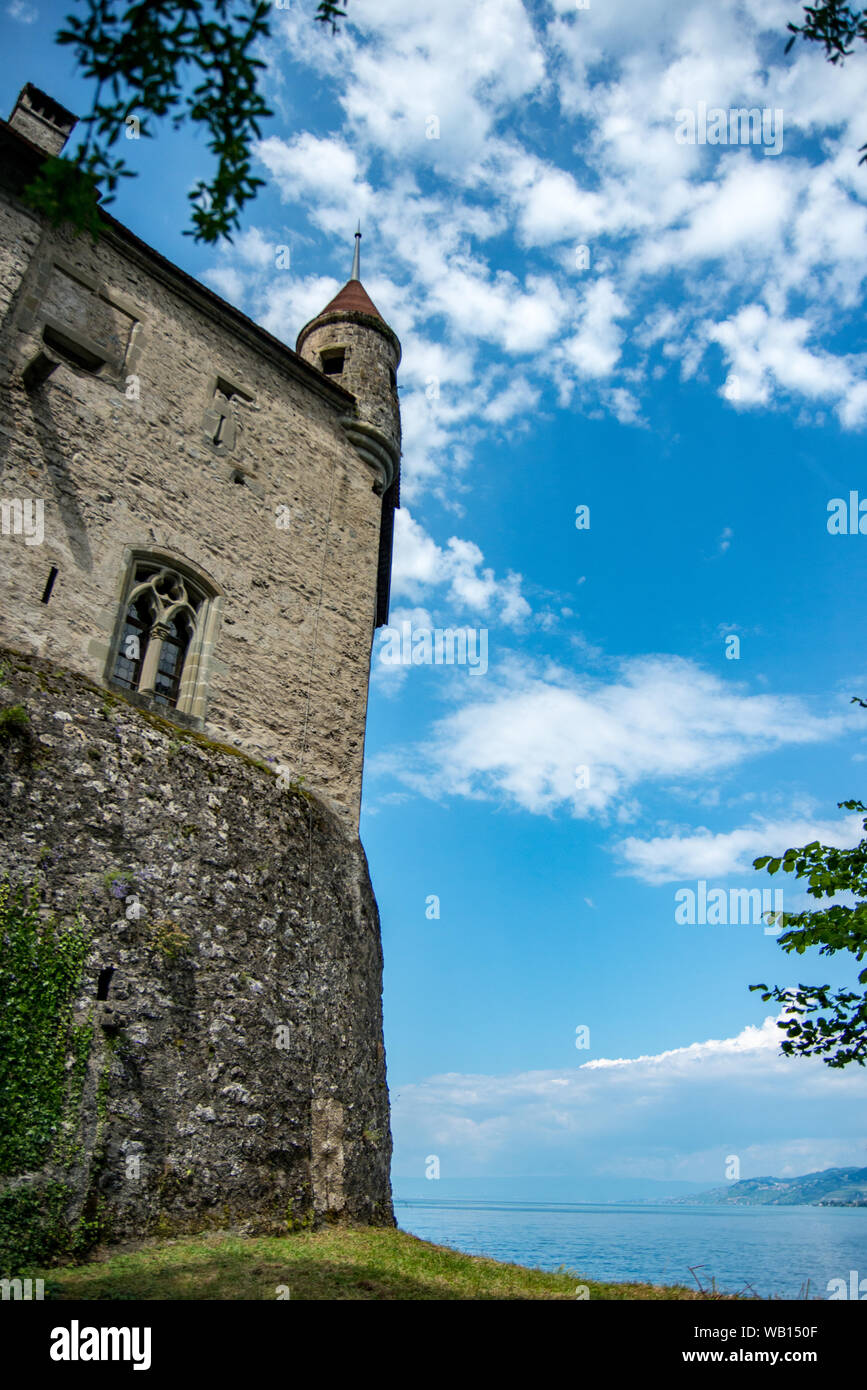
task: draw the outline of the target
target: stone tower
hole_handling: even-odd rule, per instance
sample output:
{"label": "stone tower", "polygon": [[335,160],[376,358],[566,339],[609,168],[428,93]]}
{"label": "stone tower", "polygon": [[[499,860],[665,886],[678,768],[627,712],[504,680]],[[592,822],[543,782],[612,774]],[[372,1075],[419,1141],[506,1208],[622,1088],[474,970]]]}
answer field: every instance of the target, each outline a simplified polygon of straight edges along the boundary
{"label": "stone tower", "polygon": [[360,245],[361,231],[356,232],[356,247],[350,279],[333,300],[298,335],[296,351],[325,374],[334,377],[356,398],[358,414],[344,422],[344,428],[357,449],[379,473],[379,491],[385,494],[395,481],[399,467],[401,435],[396,375],[401,356],[400,343],[370,299],[360,280]]}
{"label": "stone tower", "polygon": [[361,457],[377,472],[375,491],[383,497],[380,539],[376,625],[387,623],[394,509],[399,505],[401,426],[396,374],[401,358],[401,344],[369,297],[360,280],[360,252],[361,230],[358,226],[351,278],[330,303],[297,335],[296,351],[306,360],[350,391],[356,400],[357,412],[342,421],[344,430]]}
{"label": "stone tower", "polygon": [[[98,241],[47,225],[22,196],[47,154],[59,152],[76,119],[39,89],[28,85],[0,135],[0,910],[0,955],[11,933],[50,966],[66,932],[77,947],[78,973],[66,970],[45,1047],[65,1046],[50,1089],[24,1066],[0,1168],[0,1275],[12,1251],[73,1248],[84,1230],[122,1236],[241,1223],[251,1230],[281,1230],[322,1216],[392,1223],[378,913],[357,831],[370,659],[375,624],[387,621],[393,511],[398,502],[400,426],[395,377],[401,347],[359,283],[357,246],[352,280],[301,334],[297,353],[179,269],[102,209]],[[0,1032],[41,1016],[22,971],[11,971],[24,993],[0,1018]],[[5,878],[38,902],[35,918],[9,901]],[[0,1045],[26,1048],[26,1037],[1,1036]]]}

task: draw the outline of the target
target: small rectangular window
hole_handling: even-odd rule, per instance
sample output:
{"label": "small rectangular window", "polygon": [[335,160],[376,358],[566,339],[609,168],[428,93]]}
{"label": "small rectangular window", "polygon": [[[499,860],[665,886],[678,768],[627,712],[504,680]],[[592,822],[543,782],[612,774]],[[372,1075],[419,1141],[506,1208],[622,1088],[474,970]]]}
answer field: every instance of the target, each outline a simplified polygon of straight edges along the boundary
{"label": "small rectangular window", "polygon": [[338,375],[342,373],[344,369],[345,357],[345,348],[336,348],[322,351],[320,355],[323,373],[327,375]]}

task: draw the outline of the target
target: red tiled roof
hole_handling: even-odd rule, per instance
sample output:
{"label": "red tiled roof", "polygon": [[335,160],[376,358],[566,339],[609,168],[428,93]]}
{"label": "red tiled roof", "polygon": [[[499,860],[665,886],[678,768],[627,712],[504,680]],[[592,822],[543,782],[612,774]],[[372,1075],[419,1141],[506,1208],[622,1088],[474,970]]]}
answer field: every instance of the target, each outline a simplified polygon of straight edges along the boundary
{"label": "red tiled roof", "polygon": [[356,280],[350,280],[321,312],[317,317],[337,311],[363,313],[382,319],[382,316],[367,294],[360,281]]}

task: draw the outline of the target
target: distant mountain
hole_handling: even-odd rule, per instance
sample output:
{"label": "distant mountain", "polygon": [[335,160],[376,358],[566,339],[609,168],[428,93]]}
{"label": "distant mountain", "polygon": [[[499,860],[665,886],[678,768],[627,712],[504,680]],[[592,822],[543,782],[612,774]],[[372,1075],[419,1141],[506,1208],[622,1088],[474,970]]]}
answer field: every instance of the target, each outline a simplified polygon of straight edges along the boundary
{"label": "distant mountain", "polygon": [[831,1168],[790,1179],[762,1177],[734,1182],[697,1195],[669,1197],[665,1204],[746,1205],[786,1205],[867,1206],[867,1168]]}

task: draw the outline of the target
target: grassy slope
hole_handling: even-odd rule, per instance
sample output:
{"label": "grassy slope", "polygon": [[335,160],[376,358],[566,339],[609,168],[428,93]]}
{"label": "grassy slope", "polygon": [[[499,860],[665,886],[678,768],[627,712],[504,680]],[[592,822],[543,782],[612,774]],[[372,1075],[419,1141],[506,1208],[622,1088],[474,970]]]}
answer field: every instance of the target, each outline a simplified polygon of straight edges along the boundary
{"label": "grassy slope", "polygon": [[665,1285],[592,1283],[575,1274],[545,1272],[471,1256],[420,1240],[399,1230],[337,1227],[279,1237],[255,1238],[218,1233],[188,1238],[143,1242],[130,1249],[102,1248],[87,1264],[32,1271],[45,1280],[45,1298],[65,1299],[206,1300],[274,1300],[281,1285],[292,1300],[573,1300],[579,1283],[588,1285],[591,1299],[701,1299],[699,1291]]}

